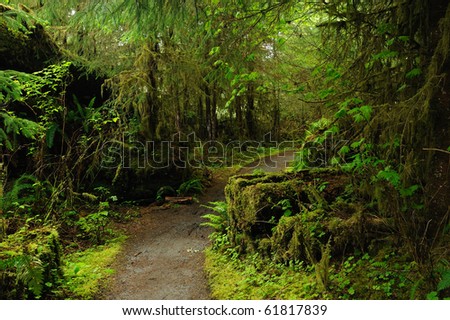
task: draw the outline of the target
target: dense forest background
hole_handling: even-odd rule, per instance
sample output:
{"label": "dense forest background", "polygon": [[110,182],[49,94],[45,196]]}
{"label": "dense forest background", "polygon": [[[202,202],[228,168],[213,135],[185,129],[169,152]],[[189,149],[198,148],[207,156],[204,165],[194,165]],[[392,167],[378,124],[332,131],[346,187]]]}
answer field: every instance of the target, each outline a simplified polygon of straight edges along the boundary
{"label": "dense forest background", "polygon": [[[360,276],[367,265],[384,272],[375,274],[386,286],[373,290],[385,294],[375,298],[448,298],[450,282],[449,247],[450,103],[449,94],[450,4],[445,0],[245,1],[190,0],[185,1],[129,0],[116,1],[92,0],[77,1],[13,0],[0,3],[0,280],[2,298],[52,298],[67,295],[63,268],[65,251],[60,244],[72,251],[104,243],[109,219],[123,219],[120,213],[110,213],[111,202],[155,201],[162,186],[176,189],[185,182],[198,183],[217,167],[227,166],[243,153],[248,160],[258,154],[260,148],[295,146],[297,157],[290,174],[305,180],[324,179],[317,183],[299,187],[306,190],[309,207],[296,203],[301,191],[288,201],[273,203],[281,215],[268,213],[268,222],[275,215],[275,230],[247,225],[238,218],[240,185],[228,187],[228,216],[217,228],[213,242],[215,252],[226,257],[237,246],[233,254],[274,258],[285,266],[303,260],[317,277],[322,298],[353,298],[356,287],[349,286],[345,279]],[[339,271],[343,279],[330,277],[331,270]],[[308,236],[302,233],[300,225],[308,226]]]}

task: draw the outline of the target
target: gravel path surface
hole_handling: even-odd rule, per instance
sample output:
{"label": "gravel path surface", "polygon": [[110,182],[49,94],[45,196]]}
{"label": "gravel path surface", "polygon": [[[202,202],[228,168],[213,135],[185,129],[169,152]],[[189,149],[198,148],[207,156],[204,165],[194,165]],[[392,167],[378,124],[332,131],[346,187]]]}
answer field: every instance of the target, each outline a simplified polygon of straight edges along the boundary
{"label": "gravel path surface", "polygon": [[[199,202],[188,205],[170,206],[159,206],[151,205],[140,209],[142,216],[126,226],[126,231],[129,237],[122,252],[113,267],[117,271],[110,286],[103,295],[103,299],[128,300],[204,300],[211,299],[206,278],[203,270],[204,260],[203,250],[209,245],[208,235],[212,230],[199,225],[204,221],[201,216],[211,211],[201,206],[210,202],[224,200],[224,188],[228,177],[215,177],[203,195],[199,197]],[[293,152],[286,152],[285,154],[263,158],[242,169],[239,173],[248,173],[256,169],[261,169],[268,172],[280,171],[286,168],[286,164],[293,160]]]}

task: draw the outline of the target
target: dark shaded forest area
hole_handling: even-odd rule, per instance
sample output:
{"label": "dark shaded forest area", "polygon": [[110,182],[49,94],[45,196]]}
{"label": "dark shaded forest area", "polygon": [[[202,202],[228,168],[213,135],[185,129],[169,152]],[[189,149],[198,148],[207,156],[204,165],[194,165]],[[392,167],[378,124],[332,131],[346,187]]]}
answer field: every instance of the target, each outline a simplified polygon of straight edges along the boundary
{"label": "dark shaded forest area", "polygon": [[214,229],[205,267],[214,299],[441,299],[450,297],[450,182],[450,59],[450,4],[443,0],[248,1],[70,0],[58,1],[14,0],[0,2],[0,299],[36,299],[93,298],[78,289],[83,254],[105,249],[120,237],[112,226],[132,220],[138,207],[165,200],[165,196],[193,196],[208,187],[212,177],[226,169],[287,148],[296,150],[296,159],[285,173],[269,174],[260,171],[231,177],[225,190],[226,202],[211,203],[212,213],[205,216],[206,224]]}

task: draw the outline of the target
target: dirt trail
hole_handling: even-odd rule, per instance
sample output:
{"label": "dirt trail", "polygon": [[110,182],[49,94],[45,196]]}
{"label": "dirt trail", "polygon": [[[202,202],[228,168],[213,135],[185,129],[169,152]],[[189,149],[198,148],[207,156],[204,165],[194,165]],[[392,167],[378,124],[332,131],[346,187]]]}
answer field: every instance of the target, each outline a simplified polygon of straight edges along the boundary
{"label": "dirt trail", "polygon": [[[200,217],[210,211],[200,205],[211,202],[224,200],[224,190],[228,177],[215,177],[211,185],[199,199],[199,203],[189,205],[173,206],[167,209],[156,206],[149,206],[141,209],[142,217],[126,226],[129,237],[122,253],[113,267],[117,270],[109,290],[104,294],[103,298],[108,299],[139,300],[202,300],[211,299],[205,275],[203,270],[204,260],[203,250],[209,243],[208,236],[211,230],[200,225],[204,220]],[[282,171],[293,158],[293,152],[286,152],[286,154],[263,158],[242,169],[239,173],[247,173],[257,168],[269,172]]]}

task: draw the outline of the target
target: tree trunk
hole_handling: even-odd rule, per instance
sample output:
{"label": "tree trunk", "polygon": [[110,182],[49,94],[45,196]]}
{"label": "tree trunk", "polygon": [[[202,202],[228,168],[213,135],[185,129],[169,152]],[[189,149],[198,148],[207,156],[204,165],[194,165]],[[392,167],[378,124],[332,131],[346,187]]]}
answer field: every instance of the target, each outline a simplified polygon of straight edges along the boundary
{"label": "tree trunk", "polygon": [[274,95],[273,115],[272,131],[273,137],[276,141],[278,141],[280,137],[279,138],[280,120],[280,91],[281,90],[277,89]]}
{"label": "tree trunk", "polygon": [[212,99],[211,118],[211,135],[213,140],[217,139],[218,134],[217,132],[218,128],[217,109],[217,93],[216,86],[214,86],[212,95]]}
{"label": "tree trunk", "polygon": [[211,94],[210,89],[208,85],[205,85],[203,89],[203,90],[205,94],[205,116],[207,134],[207,138],[212,141],[212,107]]}
{"label": "tree trunk", "polygon": [[255,105],[254,92],[253,86],[251,83],[248,87],[248,89],[246,97],[247,102],[246,113],[245,118],[246,116],[246,122],[248,137],[252,139],[254,139],[256,135],[255,129],[254,114]]}
{"label": "tree trunk", "polygon": [[203,109],[204,109],[203,103],[203,99],[201,95],[200,95],[198,99],[197,126],[197,131],[201,139],[204,139],[205,135],[204,117],[204,113]]}
{"label": "tree trunk", "polygon": [[244,138],[244,126],[242,112],[242,100],[240,96],[238,96],[235,98],[235,102],[236,118],[237,124],[238,136],[239,140],[243,140]]}
{"label": "tree trunk", "polygon": [[[158,123],[159,112],[161,104],[161,102],[158,96],[158,84],[156,76],[158,72],[158,67],[156,59],[152,56],[155,56],[152,54],[150,59],[149,66],[149,79],[151,87],[147,95],[147,99],[149,110],[148,126],[150,137],[150,139],[155,140]],[[152,49],[153,53],[159,53],[159,44],[155,43]]]}

